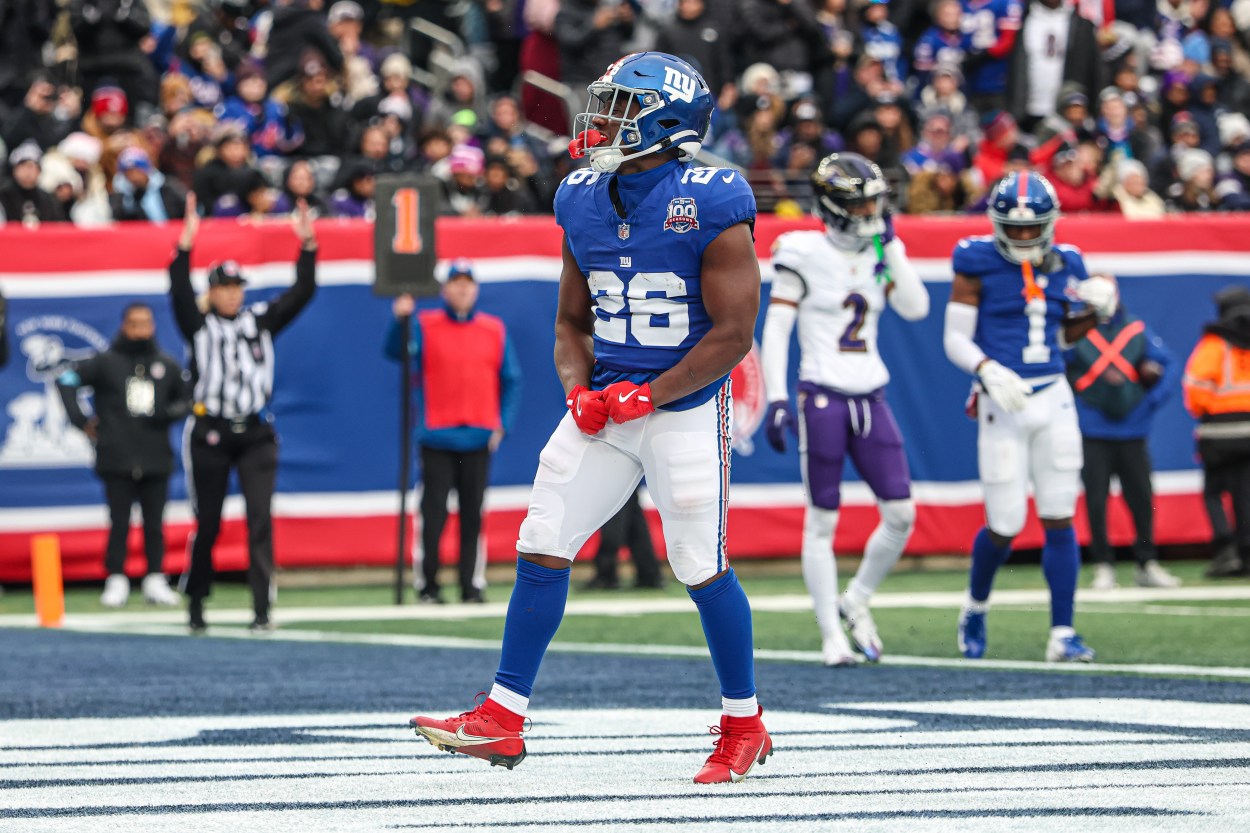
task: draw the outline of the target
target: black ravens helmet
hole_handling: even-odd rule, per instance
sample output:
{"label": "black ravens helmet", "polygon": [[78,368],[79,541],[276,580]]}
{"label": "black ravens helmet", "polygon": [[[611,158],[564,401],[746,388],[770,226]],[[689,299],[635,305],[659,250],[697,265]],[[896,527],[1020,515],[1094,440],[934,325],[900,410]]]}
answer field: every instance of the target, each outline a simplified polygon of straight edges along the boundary
{"label": "black ravens helmet", "polygon": [[886,229],[884,218],[890,189],[879,167],[861,155],[853,153],[835,153],[823,158],[810,177],[815,198],[813,211],[824,223],[832,240],[842,248],[856,249],[866,246],[873,237],[884,233]]}

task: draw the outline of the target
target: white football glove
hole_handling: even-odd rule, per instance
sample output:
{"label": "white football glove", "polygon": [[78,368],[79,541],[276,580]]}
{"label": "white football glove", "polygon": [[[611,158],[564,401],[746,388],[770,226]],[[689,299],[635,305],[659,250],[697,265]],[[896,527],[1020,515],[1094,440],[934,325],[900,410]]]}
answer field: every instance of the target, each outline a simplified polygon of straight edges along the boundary
{"label": "white football glove", "polygon": [[1077,284],[1076,291],[1077,297],[1095,311],[1100,319],[1110,319],[1115,312],[1119,304],[1118,291],[1115,283],[1111,280],[1100,275],[1095,275]]}
{"label": "white football glove", "polygon": [[995,361],[989,360],[984,363],[978,372],[978,376],[986,392],[995,403],[1008,412],[1015,413],[1022,411],[1026,405],[1027,397],[1033,393],[1032,387],[1015,372]]}

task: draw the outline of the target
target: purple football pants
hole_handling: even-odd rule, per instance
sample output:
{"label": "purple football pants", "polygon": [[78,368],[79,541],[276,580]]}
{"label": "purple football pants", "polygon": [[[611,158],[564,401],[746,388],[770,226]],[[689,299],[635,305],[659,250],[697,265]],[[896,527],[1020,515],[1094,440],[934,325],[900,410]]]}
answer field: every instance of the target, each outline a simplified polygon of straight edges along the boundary
{"label": "purple football pants", "polygon": [[881,389],[862,395],[848,395],[808,382],[799,382],[799,397],[804,436],[804,472],[810,501],[816,507],[833,510],[840,507],[840,491],[845,459],[848,454],[861,476],[879,500],[898,500],[910,497],[910,476],[900,431]]}

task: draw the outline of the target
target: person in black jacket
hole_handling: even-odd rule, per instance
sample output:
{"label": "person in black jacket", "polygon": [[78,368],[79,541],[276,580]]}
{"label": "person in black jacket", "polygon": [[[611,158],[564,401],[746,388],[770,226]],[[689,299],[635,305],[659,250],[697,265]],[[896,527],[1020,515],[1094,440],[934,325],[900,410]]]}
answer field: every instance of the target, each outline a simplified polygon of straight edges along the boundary
{"label": "person in black jacket", "polygon": [[[78,67],[83,95],[87,97],[108,78],[125,92],[134,112],[143,109],[140,105],[155,107],[158,86],[155,69],[141,47],[141,41],[150,34],[152,19],[144,0],[73,0],[69,5],[70,21],[78,49]],[[145,114],[139,111],[135,120],[141,122]]]}
{"label": "person in black jacket", "polygon": [[61,205],[52,195],[38,187],[38,180],[41,170],[42,153],[34,141],[27,141],[11,151],[9,161],[11,180],[0,187],[0,220],[36,228],[41,222],[59,222],[68,220]]}
{"label": "person in black jacket", "polygon": [[299,73],[311,52],[320,57],[337,73],[343,69],[343,56],[338,43],[329,32],[326,17],[321,11],[321,0],[293,0],[293,2],[275,8],[267,44],[267,78],[270,90]]}
{"label": "person in black jacket", "polygon": [[[168,432],[170,424],[188,414],[190,399],[189,379],[175,359],[160,350],[156,342],[153,312],[149,305],[137,301],[124,309],[120,331],[109,349],[74,365],[56,380],[69,420],[96,443],[96,472],[102,481],[111,521],[105,560],[108,575],[100,603],[111,608],[125,606],[131,587],[124,570],[131,509],[137,501],[142,511],[147,570],[141,589],[148,603],[176,606],[178,599],[168,585],[162,567],[165,552],[162,519],[173,461]],[[88,418],[80,407],[78,392],[83,386],[93,389],[94,416]]]}
{"label": "person in black jacket", "polygon": [[292,223],[301,244],[294,285],[269,304],[244,305],[244,280],[237,263],[223,260],[209,269],[208,309],[201,311],[190,278],[190,255],[200,224],[193,192],[187,196],[183,231],[170,270],[171,292],[175,319],[190,347],[194,403],[186,434],[189,488],[197,522],[189,572],[183,576],[182,588],[189,598],[189,625],[194,634],[206,630],[203,610],[213,582],[212,550],[218,536],[231,468],[236,470],[245,502],[249,541],[249,576],[254,610],[253,631],[270,630],[269,609],[272,593],[273,550],[271,504],[276,482],[278,454],[277,439],[267,407],[271,394],[274,361],[273,338],[294,320],[316,294],[316,242],[309,206],[301,200]]}
{"label": "person in black jacket", "polygon": [[[1028,133],[1042,119],[1053,114],[1058,103],[1060,88],[1077,89],[1088,97],[1097,96],[1104,86],[1107,73],[1094,25],[1071,8],[1065,8],[1062,0],[1034,0],[1025,7],[1020,37],[1011,53],[1008,75],[1007,108]],[[1062,47],[1053,46],[1053,32],[1067,32]],[[1036,10],[1036,19],[1029,20]]]}

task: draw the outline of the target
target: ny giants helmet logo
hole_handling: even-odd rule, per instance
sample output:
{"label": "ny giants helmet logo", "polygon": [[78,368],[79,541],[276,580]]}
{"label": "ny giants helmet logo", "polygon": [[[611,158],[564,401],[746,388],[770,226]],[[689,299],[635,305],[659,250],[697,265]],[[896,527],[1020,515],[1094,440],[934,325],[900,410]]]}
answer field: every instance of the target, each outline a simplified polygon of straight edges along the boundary
{"label": "ny giants helmet logo", "polygon": [[671,200],[668,206],[667,217],[664,224],[664,230],[670,230],[680,234],[699,229],[697,217],[697,207],[694,199],[689,197],[679,197]]}
{"label": "ny giants helmet logo", "polygon": [[692,103],[697,89],[697,82],[691,77],[670,66],[665,66],[665,79],[662,86],[662,91],[670,96],[670,100],[680,100],[687,103]]}

